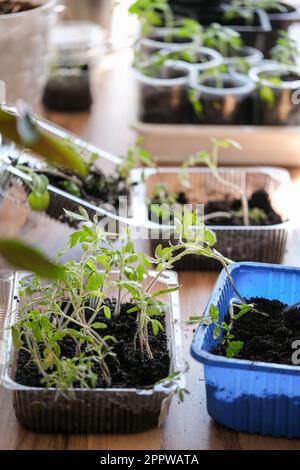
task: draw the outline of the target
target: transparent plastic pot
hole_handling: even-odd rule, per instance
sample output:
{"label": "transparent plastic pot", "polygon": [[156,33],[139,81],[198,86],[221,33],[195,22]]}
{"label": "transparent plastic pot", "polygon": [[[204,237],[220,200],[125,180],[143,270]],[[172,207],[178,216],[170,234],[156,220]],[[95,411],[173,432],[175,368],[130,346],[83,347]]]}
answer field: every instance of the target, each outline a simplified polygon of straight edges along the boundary
{"label": "transparent plastic pot", "polygon": [[[270,61],[267,61],[250,69],[249,74],[250,78],[256,83],[258,89],[255,95],[254,118],[254,124],[265,125],[283,125],[296,126],[300,124],[300,74],[298,68]],[[262,100],[259,91],[263,87],[267,87],[272,91],[274,102],[269,104]],[[281,79],[281,83],[275,84],[266,78],[269,73],[271,77],[277,77]],[[293,76],[297,78],[291,79],[288,78]]]}
{"label": "transparent plastic pot", "polygon": [[247,46],[243,46],[233,57],[224,57],[224,62],[229,68],[234,70],[236,65],[237,67],[238,65],[239,60],[243,60],[244,61],[250,66],[254,66],[262,62],[264,58],[263,54],[258,49],[251,47]]}
{"label": "transparent plastic pot", "polygon": [[166,63],[166,66],[163,71],[164,78],[153,78],[145,75],[136,69],[134,71],[138,86],[139,96],[139,118],[142,122],[155,123],[175,123],[179,124],[188,123],[190,119],[191,107],[188,97],[188,90],[190,78],[190,72],[186,67],[171,61]]}
{"label": "transparent plastic pot", "polygon": [[[193,77],[191,87],[201,103],[202,112],[194,113],[194,122],[202,124],[230,125],[249,124],[249,115],[250,97],[255,88],[254,82],[244,75],[220,74],[216,80],[214,74],[210,77],[205,77],[205,81],[201,82],[201,73],[199,77]],[[221,81],[218,87],[217,79]]]}
{"label": "transparent plastic pot", "polygon": [[161,50],[166,50],[170,52],[184,51],[194,45],[193,38],[187,37],[188,38],[183,38],[176,36],[177,28],[155,28],[149,37],[142,37],[138,43],[140,50],[150,53],[155,52]]}
{"label": "transparent plastic pot", "polygon": [[267,58],[271,49],[275,46],[276,42],[279,37],[279,32],[282,31],[288,32],[289,28],[294,24],[300,22],[300,7],[293,6],[284,2],[279,2],[285,7],[286,11],[277,11],[267,12],[268,17],[270,21],[272,29],[266,36],[265,49],[263,50],[264,54]]}
{"label": "transparent plastic pot", "polygon": [[198,47],[194,49],[185,49],[185,52],[188,53],[195,54],[197,58],[194,64],[187,61],[179,59],[175,61],[179,66],[185,67],[193,73],[201,72],[207,70],[219,67],[224,61],[222,56],[216,51],[210,48],[204,47]]}
{"label": "transparent plastic pot", "polygon": [[[221,339],[213,339],[213,326],[199,326],[194,338],[191,349],[192,356],[198,361],[204,365],[208,413],[215,421],[238,432],[258,433],[263,435],[282,436],[290,438],[300,437],[300,367],[296,365],[288,365],[259,362],[254,362],[247,360],[232,359],[212,354],[211,352]],[[244,298],[263,297],[271,300],[276,299],[290,306],[300,299],[300,269],[277,265],[254,263],[239,263],[231,266],[229,270],[235,285]],[[224,271],[219,276],[204,314],[208,317],[210,305],[215,305],[220,313],[220,321],[227,315],[230,300],[234,297],[233,290]]]}
{"label": "transparent plastic pot", "polygon": [[[29,164],[41,170],[45,165],[33,155],[27,152],[22,153],[12,145],[4,148],[1,153],[0,166],[0,202],[7,200],[12,203],[15,209],[19,206],[28,206],[27,199],[28,187],[24,182],[30,182],[32,177],[15,167],[16,160],[23,164]],[[52,185],[48,185],[48,189],[50,197],[50,203],[47,209],[46,213],[50,218],[69,225],[73,227],[74,223],[65,215],[64,209],[77,213],[80,206],[84,207],[91,217],[97,215],[99,219],[104,218],[115,221],[114,225],[117,232],[119,220],[118,214],[110,212],[109,208],[105,208],[105,204],[98,205],[75,196]],[[81,153],[83,157],[89,160],[94,153],[101,157],[95,167],[100,169],[104,175],[109,174],[114,172],[117,165],[121,164],[121,159],[89,143],[84,141],[73,134],[55,125],[44,120],[38,119],[38,123],[42,130],[53,138],[72,141]],[[13,112],[17,111],[13,108],[6,108]],[[129,195],[129,207],[131,202],[130,193]],[[122,222],[127,221],[123,217]],[[103,161],[106,162],[103,168]],[[125,212],[125,208],[120,207]]]}
{"label": "transparent plastic pot", "polygon": [[[273,209],[282,217],[282,223],[271,225],[243,226],[209,225],[209,221],[205,224],[216,233],[217,239],[216,249],[224,256],[235,261],[253,261],[275,263],[281,263],[284,254],[288,237],[291,227],[291,223],[289,219],[289,194],[291,181],[288,171],[281,169],[269,167],[255,167],[235,168],[228,167],[219,169],[222,178],[246,189],[248,198],[257,190],[264,189],[269,195]],[[169,193],[184,191],[189,204],[204,204],[204,216],[205,214],[205,204],[210,201],[223,199],[227,197],[234,199],[241,196],[229,189],[214,178],[207,168],[189,168],[190,189],[182,188],[179,177],[182,169],[174,167],[167,167],[156,170],[148,169],[144,170],[145,183],[141,183],[133,191],[133,205],[136,209],[135,218],[142,220],[149,217],[148,205],[156,185],[166,182]],[[174,268],[179,271],[216,270],[220,270],[220,264],[203,256],[189,256],[179,261]],[[162,228],[152,231],[150,238],[151,253],[154,253],[157,245],[161,244],[165,247],[169,246],[169,240],[174,240],[174,230],[171,226]]]}
{"label": "transparent plastic pot", "polygon": [[48,58],[50,34],[55,22],[55,10],[56,0],[40,0],[31,2],[39,6],[31,10],[13,14],[0,15],[0,38],[1,50],[0,73],[0,80],[4,81],[6,88],[6,102],[14,104],[17,99],[22,99],[38,111],[44,86],[47,78]]}
{"label": "transparent plastic pot", "polygon": [[88,111],[92,105],[96,71],[104,54],[106,46],[106,40],[105,35],[101,27],[94,23],[82,21],[66,21],[59,24],[54,28],[51,36],[50,51],[50,61],[49,74],[43,95],[43,102],[47,109],[64,112]]}
{"label": "transparent plastic pot", "polygon": [[[124,389],[118,388],[96,389],[74,389],[70,390],[74,395],[67,396],[57,395],[57,390],[23,386],[15,382],[16,354],[14,350],[10,327],[18,320],[19,290],[19,281],[24,278],[25,273],[8,274],[8,279],[0,271],[0,288],[2,293],[0,306],[1,356],[1,375],[2,385],[13,392],[13,400],[15,412],[18,420],[24,427],[34,432],[49,433],[130,433],[141,432],[157,426],[162,425],[167,416],[170,404],[176,388],[168,383],[161,383],[145,389]],[[166,316],[166,327],[171,363],[171,371],[183,371],[185,367],[182,355],[181,323],[178,291],[164,296],[163,300],[167,301],[169,305],[169,310]],[[175,273],[171,272],[162,277],[157,288],[165,289],[177,284],[177,277]],[[181,375],[178,385],[184,386],[185,378]],[[112,272],[111,276],[117,277],[118,272]],[[149,277],[153,277],[156,273],[151,273]]]}

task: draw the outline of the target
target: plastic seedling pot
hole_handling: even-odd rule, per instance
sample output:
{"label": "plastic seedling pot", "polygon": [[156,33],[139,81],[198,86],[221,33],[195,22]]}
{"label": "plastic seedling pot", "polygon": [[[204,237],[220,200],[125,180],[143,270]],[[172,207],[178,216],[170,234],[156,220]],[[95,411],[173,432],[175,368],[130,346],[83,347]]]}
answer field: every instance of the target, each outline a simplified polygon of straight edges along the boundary
{"label": "plastic seedling pot", "polygon": [[188,98],[188,91],[190,71],[185,67],[174,63],[161,69],[160,78],[153,78],[145,75],[137,70],[134,71],[137,80],[139,92],[139,118],[142,122],[153,123],[174,123],[181,124],[189,122],[191,111],[191,105]]}
{"label": "plastic seedling pot", "polygon": [[239,62],[242,61],[246,63],[247,65],[252,67],[257,65],[263,61],[264,57],[262,53],[257,49],[247,46],[243,46],[240,50],[234,51],[231,57],[224,57],[224,62],[229,68],[230,72],[235,70],[239,71]]}
{"label": "plastic seedling pot", "polygon": [[[215,421],[236,431],[241,432],[258,433],[263,435],[282,436],[293,438],[300,436],[300,367],[296,366],[232,359],[211,354],[211,352],[220,340],[213,340],[212,326],[199,326],[194,338],[191,349],[192,356],[204,365],[208,413]],[[300,269],[270,264],[250,263],[239,263],[231,266],[229,270],[236,286],[242,296],[249,298],[258,296],[272,300],[277,299],[286,304],[291,305],[300,299]],[[230,300],[234,297],[232,288],[224,271],[220,275],[204,314],[208,316],[210,305],[215,305],[219,310],[221,320],[227,314]]]}
{"label": "plastic seedling pot", "polygon": [[196,124],[230,125],[245,124],[249,124],[250,114],[250,97],[255,88],[254,84],[247,76],[226,74],[219,74],[216,78],[213,74],[211,77],[206,76],[202,81],[201,74],[196,78],[194,76],[190,87],[193,89],[201,104],[201,111],[194,114],[193,122]]}
{"label": "plastic seedling pot", "polygon": [[[12,391],[14,407],[18,421],[26,428],[32,431],[43,433],[133,433],[144,431],[162,424],[166,418],[175,387],[161,383],[145,389],[122,389],[118,388],[96,389],[71,389],[71,396],[57,395],[57,389],[47,389],[24,386],[15,382],[14,378],[16,357],[13,346],[10,327],[14,324],[18,317],[18,303],[19,281],[26,275],[22,273],[10,274],[9,285],[7,279],[2,280],[0,271],[0,289],[7,293],[6,297],[1,296],[1,303],[5,298],[5,303],[0,311],[1,336],[1,369],[2,386]],[[171,371],[181,371],[185,368],[182,356],[182,346],[180,318],[179,295],[177,291],[164,296],[164,300],[169,303],[169,310],[166,316],[166,326],[171,362]],[[175,273],[171,272],[163,276],[159,284],[161,290],[177,284],[177,277]],[[179,386],[184,386],[186,380],[181,376]],[[112,276],[118,276],[116,271]],[[154,276],[155,272],[149,275]]]}
{"label": "plastic seedling pot", "polygon": [[160,50],[166,50],[169,52],[185,51],[188,47],[189,48],[193,46],[193,38],[189,37],[180,37],[176,36],[177,31],[176,28],[166,28],[155,28],[148,37],[144,37],[140,39],[139,44],[139,48],[143,51],[150,53],[159,51]]}
{"label": "plastic seedling pot", "polygon": [[[108,217],[109,219],[112,209],[110,204],[102,203],[98,206],[96,201],[91,200],[89,201],[71,194],[49,183],[48,188],[50,199],[47,209],[43,211],[49,218],[76,228],[78,221],[72,220],[65,214],[65,210],[78,213],[79,207],[83,207],[92,219],[96,214],[99,218]],[[31,181],[31,177],[27,174],[17,168],[13,165],[4,165],[2,169],[0,166],[0,192],[1,198],[8,198],[17,205],[26,204],[27,195],[31,192],[26,183]],[[128,201],[120,197],[120,207],[116,208],[120,214],[128,213],[130,216],[131,192],[130,188],[128,188]],[[29,163],[42,171],[43,165],[34,158],[24,154],[18,160],[19,163],[24,164]],[[116,222],[114,231],[118,231],[119,224]],[[106,158],[105,154],[103,157]]]}
{"label": "plastic seedling pot", "polygon": [[[276,126],[296,126],[300,124],[300,103],[298,90],[300,90],[300,74],[298,68],[288,66],[274,62],[267,61],[252,68],[249,73],[250,78],[257,84],[258,90],[256,93],[254,101],[254,114],[253,116],[254,124]],[[273,102],[266,102],[262,99],[259,91],[263,86],[269,89],[273,98]],[[274,84],[272,80],[268,80],[268,76],[278,78],[281,82]]]}
{"label": "plastic seedling pot", "polygon": [[274,46],[278,38],[279,31],[288,31],[290,27],[295,23],[300,22],[300,7],[295,7],[284,2],[279,2],[284,6],[286,11],[281,12],[279,11],[271,11],[267,12],[271,25],[272,29],[266,36],[265,50],[263,51],[265,56],[268,57],[270,51]]}
{"label": "plastic seedling pot", "polygon": [[224,61],[223,57],[216,51],[210,48],[204,47],[194,47],[196,48],[185,49],[185,53],[190,53],[193,58],[195,57],[194,62],[185,61],[184,59],[178,59],[173,62],[178,65],[189,70],[193,73],[200,72],[219,67]]}
{"label": "plastic seedling pot", "polygon": [[8,103],[15,103],[17,99],[21,99],[36,110],[39,110],[40,102],[47,77],[49,45],[49,40],[55,21],[55,12],[56,0],[34,0],[30,2],[35,8],[18,13],[0,14],[0,41],[2,50],[7,52],[2,54],[0,66],[0,74],[1,80],[6,84],[6,99]]}
{"label": "plastic seedling pot", "polygon": [[[286,170],[268,167],[236,168],[219,168],[221,177],[242,187],[246,186],[248,198],[254,191],[264,188],[269,195],[273,209],[282,217],[283,222],[275,225],[242,226],[210,225],[208,221],[206,225],[216,233],[217,239],[216,249],[226,257],[232,260],[268,262],[269,263],[281,263],[284,254],[290,227],[287,213],[289,205],[287,198],[291,182],[289,174]],[[213,177],[207,168],[189,168],[190,189],[183,188],[179,180],[180,168],[172,167],[166,167],[157,169],[148,169],[144,170],[145,183],[141,183],[134,188],[133,197],[134,216],[141,220],[149,216],[148,205],[156,185],[166,182],[168,190],[172,193],[183,191],[190,204],[204,204],[204,216],[205,214],[205,205],[208,201],[239,197],[237,194],[232,193]],[[189,256],[179,261],[175,267],[177,271],[220,270],[220,264],[212,260],[199,256]],[[173,240],[172,235],[172,230],[164,227],[162,230],[154,231],[150,240],[151,250],[153,254],[160,243],[164,247],[169,246],[169,239]]]}

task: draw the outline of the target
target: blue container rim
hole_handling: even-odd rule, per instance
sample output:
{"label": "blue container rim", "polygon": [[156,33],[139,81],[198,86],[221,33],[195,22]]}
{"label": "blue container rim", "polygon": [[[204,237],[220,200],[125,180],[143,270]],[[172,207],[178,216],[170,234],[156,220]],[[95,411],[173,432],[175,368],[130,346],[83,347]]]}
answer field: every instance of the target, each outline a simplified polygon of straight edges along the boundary
{"label": "blue container rim", "polygon": [[[190,351],[193,358],[200,363],[207,365],[235,369],[245,369],[266,372],[274,372],[291,375],[300,375],[300,366],[295,366],[246,360],[230,358],[226,358],[225,356],[218,356],[204,350],[203,346],[206,334],[208,334],[208,326],[204,325],[199,325],[193,340]],[[300,268],[274,264],[251,262],[241,262],[229,265],[228,270],[231,274],[243,267],[250,268],[275,270],[284,272],[295,271],[300,272]],[[222,288],[227,280],[227,275],[225,270],[223,269],[218,278],[215,285],[211,296],[205,309],[203,316],[208,316],[211,303],[215,306],[220,296],[220,292]]]}

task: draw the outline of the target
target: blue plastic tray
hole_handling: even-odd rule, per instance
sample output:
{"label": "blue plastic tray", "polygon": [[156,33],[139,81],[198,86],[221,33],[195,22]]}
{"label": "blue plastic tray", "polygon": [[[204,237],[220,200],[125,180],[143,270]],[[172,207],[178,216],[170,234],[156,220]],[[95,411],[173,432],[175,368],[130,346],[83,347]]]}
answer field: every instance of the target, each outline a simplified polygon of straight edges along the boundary
{"label": "blue plastic tray", "polygon": [[[207,407],[209,415],[218,422],[234,430],[273,436],[300,437],[300,367],[226,358],[214,355],[209,352],[217,344],[212,335],[213,327],[200,325],[195,335],[191,350],[193,357],[198,361],[204,364],[207,398]],[[277,299],[290,305],[300,299],[300,268],[293,268],[277,265],[254,263],[239,263],[231,266],[230,271],[236,285],[241,294],[245,297],[261,296],[270,299]],[[207,316],[211,304],[217,305],[222,318],[227,314],[230,299],[234,296],[233,291],[223,270],[219,277],[205,312]],[[291,347],[291,354],[294,352]]]}

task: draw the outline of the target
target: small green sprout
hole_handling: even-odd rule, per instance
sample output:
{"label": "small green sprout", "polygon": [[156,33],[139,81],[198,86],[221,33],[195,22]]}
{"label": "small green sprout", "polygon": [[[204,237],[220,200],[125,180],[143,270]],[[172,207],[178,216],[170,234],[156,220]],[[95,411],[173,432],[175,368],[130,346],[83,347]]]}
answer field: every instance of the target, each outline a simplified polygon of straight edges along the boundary
{"label": "small green sprout", "polygon": [[279,31],[279,37],[276,42],[276,45],[271,49],[270,53],[271,59],[279,63],[289,66],[297,66],[299,57],[299,50],[297,42],[285,31]]}

